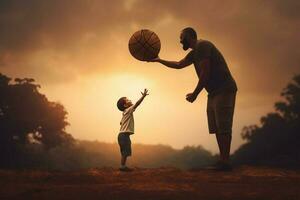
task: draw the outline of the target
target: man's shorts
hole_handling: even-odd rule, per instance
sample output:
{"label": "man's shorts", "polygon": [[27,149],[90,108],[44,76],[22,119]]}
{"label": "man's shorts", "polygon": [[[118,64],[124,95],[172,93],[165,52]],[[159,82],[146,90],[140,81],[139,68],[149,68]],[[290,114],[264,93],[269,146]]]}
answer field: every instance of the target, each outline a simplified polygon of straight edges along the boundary
{"label": "man's shorts", "polygon": [[235,106],[236,92],[224,92],[222,93],[211,96],[211,95],[208,96],[207,107],[207,115],[208,121],[209,133],[214,134],[230,134],[232,133],[232,129],[234,110]]}
{"label": "man's shorts", "polygon": [[127,157],[127,156],[131,156],[131,145],[130,134],[128,133],[119,133],[118,138],[118,143],[120,147],[120,149],[121,155]]}

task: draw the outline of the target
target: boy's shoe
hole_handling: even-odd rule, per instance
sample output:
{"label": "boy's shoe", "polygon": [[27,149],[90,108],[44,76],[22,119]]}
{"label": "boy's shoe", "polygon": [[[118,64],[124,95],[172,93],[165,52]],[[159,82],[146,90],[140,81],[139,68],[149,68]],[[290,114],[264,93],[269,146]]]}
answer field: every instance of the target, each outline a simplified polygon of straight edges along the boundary
{"label": "boy's shoe", "polygon": [[130,168],[129,168],[126,166],[124,167],[120,167],[119,170],[123,172],[130,172],[134,170]]}

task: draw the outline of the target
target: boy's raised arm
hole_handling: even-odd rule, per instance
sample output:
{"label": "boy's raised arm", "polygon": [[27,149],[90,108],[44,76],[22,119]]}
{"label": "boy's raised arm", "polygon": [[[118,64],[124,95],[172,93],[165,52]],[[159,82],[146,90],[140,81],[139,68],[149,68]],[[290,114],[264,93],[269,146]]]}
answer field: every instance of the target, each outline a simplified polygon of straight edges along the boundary
{"label": "boy's raised arm", "polygon": [[134,105],[134,109],[136,109],[141,103],[148,94],[149,96],[148,90],[146,89],[144,89],[144,92],[141,92],[142,96]]}

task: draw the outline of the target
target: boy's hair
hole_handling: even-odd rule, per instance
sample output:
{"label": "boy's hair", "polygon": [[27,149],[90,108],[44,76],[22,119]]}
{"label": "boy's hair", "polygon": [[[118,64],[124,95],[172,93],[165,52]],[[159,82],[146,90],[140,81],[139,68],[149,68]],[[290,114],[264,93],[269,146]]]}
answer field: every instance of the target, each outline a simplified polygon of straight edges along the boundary
{"label": "boy's hair", "polygon": [[123,111],[127,108],[123,105],[125,104],[126,97],[122,97],[118,100],[117,105],[117,106],[120,111]]}
{"label": "boy's hair", "polygon": [[196,31],[192,28],[190,27],[186,27],[188,28],[185,28],[181,31],[189,35],[191,38],[196,39],[197,39],[197,35]]}

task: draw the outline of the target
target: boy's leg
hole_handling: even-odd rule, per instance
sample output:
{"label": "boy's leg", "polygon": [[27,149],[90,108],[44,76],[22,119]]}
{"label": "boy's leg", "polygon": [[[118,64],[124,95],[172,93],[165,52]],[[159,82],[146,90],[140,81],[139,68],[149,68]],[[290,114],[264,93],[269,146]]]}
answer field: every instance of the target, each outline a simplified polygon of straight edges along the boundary
{"label": "boy's leg", "polygon": [[121,165],[120,169],[122,169],[126,167],[126,162],[127,158],[126,147],[127,139],[125,134],[124,133],[120,133],[118,137],[118,142],[120,147],[121,159]]}
{"label": "boy's leg", "polygon": [[125,133],[121,133],[118,139],[120,147],[121,155],[121,165],[120,170],[123,171],[130,171],[130,170],[126,165],[127,157],[130,156],[131,156],[131,143],[130,139],[129,134]]}

